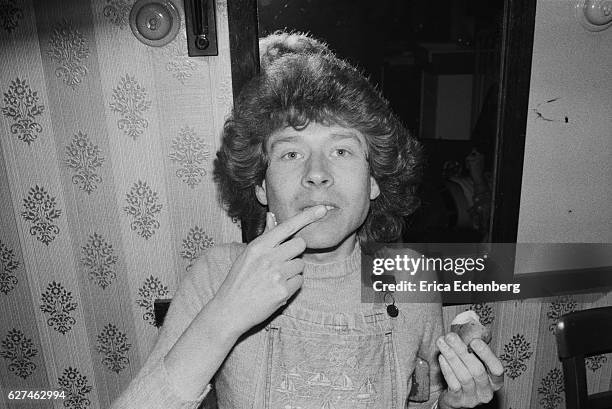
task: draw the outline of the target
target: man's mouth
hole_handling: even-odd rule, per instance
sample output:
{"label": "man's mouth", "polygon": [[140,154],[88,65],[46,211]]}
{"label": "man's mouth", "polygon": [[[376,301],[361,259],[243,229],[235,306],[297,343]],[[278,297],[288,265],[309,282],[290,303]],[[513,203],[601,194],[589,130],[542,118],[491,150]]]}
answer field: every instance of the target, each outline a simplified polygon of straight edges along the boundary
{"label": "man's mouth", "polygon": [[300,211],[303,211],[312,207],[314,207],[320,205],[324,205],[328,212],[329,211],[334,210],[339,208],[335,204],[329,203],[316,203],[312,204],[309,204],[305,205],[300,208]]}

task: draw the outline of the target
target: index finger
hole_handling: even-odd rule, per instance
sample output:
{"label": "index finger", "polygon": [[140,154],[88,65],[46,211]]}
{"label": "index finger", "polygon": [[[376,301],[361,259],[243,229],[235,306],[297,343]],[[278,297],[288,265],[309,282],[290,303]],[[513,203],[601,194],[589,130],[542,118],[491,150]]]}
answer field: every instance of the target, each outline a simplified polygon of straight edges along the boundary
{"label": "index finger", "polygon": [[267,233],[266,236],[265,241],[269,243],[273,246],[275,246],[281,243],[309,224],[321,219],[328,212],[324,205],[317,205],[306,209],[296,215],[281,223]]}
{"label": "index finger", "polygon": [[504,368],[501,362],[485,342],[479,339],[475,339],[471,343],[472,348],[486,366],[490,375],[491,382],[496,389],[494,390],[500,389],[504,382]]}

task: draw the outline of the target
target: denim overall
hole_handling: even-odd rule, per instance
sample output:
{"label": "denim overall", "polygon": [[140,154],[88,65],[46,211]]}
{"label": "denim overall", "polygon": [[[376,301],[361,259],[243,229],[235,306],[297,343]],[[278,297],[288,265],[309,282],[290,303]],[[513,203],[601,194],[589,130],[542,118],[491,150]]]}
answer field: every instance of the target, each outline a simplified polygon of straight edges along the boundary
{"label": "denim overall", "polygon": [[374,312],[370,315],[361,314],[323,313],[293,308],[273,320],[266,329],[266,371],[264,395],[264,409],[350,409],[367,408],[394,409],[403,407],[398,405],[398,379],[392,322],[384,311]]}
{"label": "denim overall", "polygon": [[[361,312],[325,312],[309,310],[293,303],[237,344],[225,363],[216,383],[220,409],[405,409],[410,401],[427,401],[429,394],[429,367],[416,356],[423,335],[418,326],[420,310],[414,306],[401,306],[397,317],[391,317],[381,302],[368,305],[363,303]],[[415,383],[415,368],[420,380]],[[421,396],[414,396],[417,389]]]}

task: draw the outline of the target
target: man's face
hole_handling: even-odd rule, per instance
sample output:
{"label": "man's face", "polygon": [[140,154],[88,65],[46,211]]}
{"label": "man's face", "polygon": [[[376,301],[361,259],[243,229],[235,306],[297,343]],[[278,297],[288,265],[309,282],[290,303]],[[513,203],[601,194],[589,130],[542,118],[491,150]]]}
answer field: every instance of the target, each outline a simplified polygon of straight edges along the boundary
{"label": "man's face", "polygon": [[280,223],[297,214],[308,207],[320,204],[328,205],[328,213],[321,219],[303,228],[297,235],[305,239],[308,249],[322,249],[336,246],[348,237],[352,236],[365,220],[369,209],[370,201],[379,196],[379,188],[375,180],[370,176],[367,158],[367,148],[364,136],[356,130],[335,125],[325,126],[318,123],[310,123],[305,129],[297,131],[291,127],[284,128],[272,134],[266,141],[269,163],[263,184],[256,187],[256,195],[261,204],[267,205]]}

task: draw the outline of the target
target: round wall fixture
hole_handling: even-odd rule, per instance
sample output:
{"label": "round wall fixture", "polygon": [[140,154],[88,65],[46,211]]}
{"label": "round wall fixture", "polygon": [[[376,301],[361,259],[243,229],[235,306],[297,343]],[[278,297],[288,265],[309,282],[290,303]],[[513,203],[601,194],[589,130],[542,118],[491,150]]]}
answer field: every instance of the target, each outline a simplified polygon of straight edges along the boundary
{"label": "round wall fixture", "polygon": [[180,19],[178,11],[175,5],[169,0],[138,0],[133,6],[130,13],[130,27],[135,36],[143,43],[150,46],[158,47],[163,46],[171,42],[176,36],[180,28]]}
{"label": "round wall fixture", "polygon": [[595,32],[602,31],[612,26],[612,0],[577,0],[575,4],[576,17],[583,27],[590,31]]}

